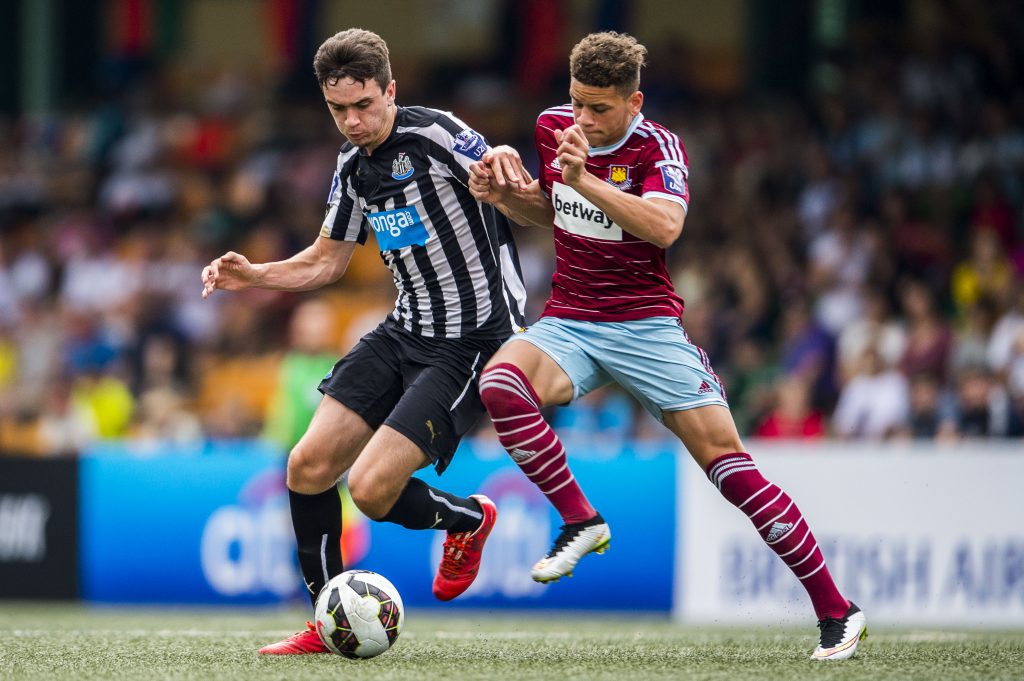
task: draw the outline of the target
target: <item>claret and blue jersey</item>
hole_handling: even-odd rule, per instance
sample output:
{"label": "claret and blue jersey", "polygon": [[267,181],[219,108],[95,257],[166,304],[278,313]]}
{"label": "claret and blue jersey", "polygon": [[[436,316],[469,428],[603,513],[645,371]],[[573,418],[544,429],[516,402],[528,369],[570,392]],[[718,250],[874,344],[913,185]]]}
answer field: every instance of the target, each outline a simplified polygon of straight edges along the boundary
{"label": "claret and blue jersey", "polygon": [[454,338],[473,333],[501,339],[523,325],[525,291],[509,224],[499,212],[472,199],[467,187],[469,164],[479,160],[488,147],[485,139],[451,114],[423,107],[399,107],[391,134],[371,155],[348,142],[341,148],[321,234],[328,238],[364,243],[372,231],[383,260],[392,273],[399,294],[392,317],[411,332],[428,337]]}
{"label": "claret and blue jersey", "polygon": [[[563,183],[556,151],[555,130],[565,130],[574,123],[572,106],[564,105],[548,109],[539,116],[535,130],[535,142],[541,165],[538,176],[544,193],[550,198],[554,211],[556,270],[552,280],[552,294],[542,315],[585,321],[626,321],[658,316],[681,317],[684,302],[675,292],[665,263],[665,250],[626,232],[605,213],[574,189]],[[687,211],[689,204],[688,170],[686,154],[677,136],[638,113],[620,141],[608,146],[591,148],[586,170],[625,192],[648,199],[653,198],[677,202]]]}

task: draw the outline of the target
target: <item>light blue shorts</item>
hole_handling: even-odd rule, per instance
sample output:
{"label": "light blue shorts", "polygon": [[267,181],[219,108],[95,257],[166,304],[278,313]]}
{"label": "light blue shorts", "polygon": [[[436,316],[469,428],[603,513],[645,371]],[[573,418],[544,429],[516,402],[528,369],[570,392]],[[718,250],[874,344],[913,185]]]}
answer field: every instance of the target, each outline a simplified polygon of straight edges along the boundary
{"label": "light blue shorts", "polygon": [[526,341],[536,346],[555,361],[572,380],[574,399],[614,381],[631,393],[651,415],[661,421],[663,411],[679,411],[715,404],[728,407],[724,390],[712,368],[705,352],[691,342],[677,318],[657,317],[621,322],[592,322],[550,317],[545,317],[506,342]]}

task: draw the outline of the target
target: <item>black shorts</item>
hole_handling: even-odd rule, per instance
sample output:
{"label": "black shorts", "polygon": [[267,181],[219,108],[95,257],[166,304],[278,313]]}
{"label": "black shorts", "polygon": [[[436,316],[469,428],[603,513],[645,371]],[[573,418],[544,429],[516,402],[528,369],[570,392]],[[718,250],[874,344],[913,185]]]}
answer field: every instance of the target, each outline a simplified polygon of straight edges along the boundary
{"label": "black shorts", "polygon": [[319,391],[358,413],[374,431],[383,424],[395,429],[417,444],[432,461],[439,475],[448,466],[462,436],[471,429],[485,410],[479,396],[478,377],[483,367],[504,340],[463,338],[455,339],[426,338],[412,334],[389,317],[375,329],[365,335],[349,353],[339,361],[318,386]]}

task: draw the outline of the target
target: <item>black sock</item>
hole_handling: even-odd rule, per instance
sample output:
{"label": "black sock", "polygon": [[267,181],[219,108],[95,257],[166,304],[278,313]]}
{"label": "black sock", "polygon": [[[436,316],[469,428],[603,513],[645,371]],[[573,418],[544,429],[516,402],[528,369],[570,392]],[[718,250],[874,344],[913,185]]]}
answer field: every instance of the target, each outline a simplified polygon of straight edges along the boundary
{"label": "black sock", "polygon": [[340,497],[336,487],[332,486],[327,491],[313,495],[306,495],[289,490],[289,498],[292,521],[297,542],[299,563],[310,599],[314,606],[317,595],[329,579],[344,571],[340,543],[342,531],[342,517]]}
{"label": "black sock", "polygon": [[407,485],[389,512],[380,521],[398,524],[409,529],[442,529],[454,532],[474,531],[480,526],[482,519],[482,510],[478,502],[473,499],[459,497],[429,486],[421,480],[415,477],[409,479]]}

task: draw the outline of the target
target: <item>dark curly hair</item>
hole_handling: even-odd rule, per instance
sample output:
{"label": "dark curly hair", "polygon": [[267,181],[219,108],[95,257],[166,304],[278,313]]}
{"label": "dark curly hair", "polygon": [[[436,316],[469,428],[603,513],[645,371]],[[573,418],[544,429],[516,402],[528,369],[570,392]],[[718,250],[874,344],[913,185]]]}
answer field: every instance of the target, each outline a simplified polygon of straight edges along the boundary
{"label": "dark curly hair", "polygon": [[632,36],[610,31],[590,34],[573,47],[570,57],[570,74],[573,79],[585,85],[596,87],[614,86],[625,98],[639,89],[641,67],[646,63],[647,49]]}
{"label": "dark curly hair", "polygon": [[341,78],[349,77],[358,82],[363,83],[372,79],[380,85],[382,91],[386,90],[392,78],[387,44],[377,33],[358,28],[352,28],[335,34],[322,43],[314,57],[313,66],[316,77],[321,88],[326,84],[335,85]]}

